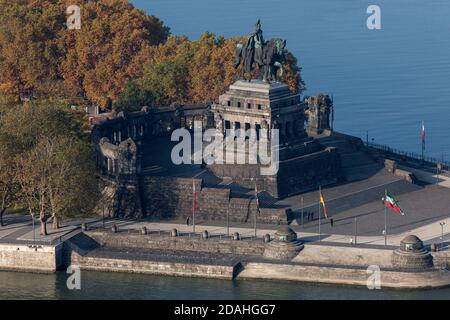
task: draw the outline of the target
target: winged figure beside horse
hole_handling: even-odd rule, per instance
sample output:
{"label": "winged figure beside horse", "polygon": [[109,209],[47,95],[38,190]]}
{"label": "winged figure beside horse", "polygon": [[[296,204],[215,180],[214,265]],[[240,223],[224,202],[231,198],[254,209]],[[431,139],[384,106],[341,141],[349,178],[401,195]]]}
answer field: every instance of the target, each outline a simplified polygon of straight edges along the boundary
{"label": "winged figure beside horse", "polygon": [[[260,71],[261,71],[260,76],[264,82],[277,81],[283,76],[283,64],[285,57],[286,40],[278,39],[272,39],[266,42],[264,40],[260,20],[257,21],[255,32],[250,35],[245,45],[241,44],[237,44],[235,55],[235,68],[238,68],[242,63],[243,67],[241,70],[240,78],[251,81],[252,76],[250,75],[257,65]],[[250,77],[246,78],[246,73],[248,73]]]}

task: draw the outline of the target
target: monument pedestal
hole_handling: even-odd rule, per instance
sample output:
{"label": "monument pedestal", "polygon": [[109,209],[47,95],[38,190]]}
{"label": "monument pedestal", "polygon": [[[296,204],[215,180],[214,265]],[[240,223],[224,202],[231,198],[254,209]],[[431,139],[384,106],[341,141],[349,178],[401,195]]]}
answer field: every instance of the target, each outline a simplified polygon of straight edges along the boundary
{"label": "monument pedestal", "polygon": [[[339,155],[334,148],[325,148],[316,140],[307,135],[305,129],[305,111],[308,105],[300,100],[300,94],[293,94],[285,83],[265,83],[261,81],[252,80],[251,82],[243,81],[238,81],[231,85],[228,91],[219,97],[219,103],[212,106],[217,132],[226,136],[236,130],[237,136],[235,142],[231,147],[235,155],[233,164],[225,156],[230,146],[223,153],[222,164],[215,163],[208,166],[209,170],[218,177],[228,179],[245,187],[254,188],[256,179],[258,190],[268,192],[276,198],[280,198],[313,189],[319,186],[334,183],[338,180],[340,165]],[[250,161],[249,154],[248,140],[239,135],[245,135],[245,130],[256,129],[257,140],[261,141],[261,134],[267,134],[271,140],[269,145],[276,145],[279,152],[278,170],[270,175],[264,174],[261,169],[268,168],[269,164],[264,165],[258,160],[256,164]],[[245,148],[241,150],[236,146],[246,140]],[[238,157],[245,159],[245,163],[237,161]],[[278,133],[278,142],[274,137],[274,132]]]}

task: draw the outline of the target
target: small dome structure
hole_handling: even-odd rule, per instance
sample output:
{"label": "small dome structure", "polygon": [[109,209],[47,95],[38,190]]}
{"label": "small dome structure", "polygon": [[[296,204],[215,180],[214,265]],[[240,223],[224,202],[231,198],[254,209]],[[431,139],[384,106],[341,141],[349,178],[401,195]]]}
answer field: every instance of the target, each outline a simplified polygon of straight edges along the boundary
{"label": "small dome structure", "polygon": [[392,257],[392,264],[396,267],[402,269],[413,269],[417,270],[430,268],[433,267],[433,258],[429,251],[424,248],[423,241],[415,235],[409,235],[400,241],[400,248],[394,251]]}
{"label": "small dome structure", "polygon": [[423,248],[423,242],[421,239],[414,235],[407,235],[400,243],[400,250],[406,252],[411,251],[415,251],[417,252],[422,250]]}
{"label": "small dome structure", "polygon": [[293,230],[287,226],[281,226],[275,233],[274,237],[274,241],[266,242],[265,250],[263,254],[264,258],[268,259],[281,260],[291,260],[298,255],[298,254],[303,248],[303,244],[297,238],[297,233]]}
{"label": "small dome structure", "polygon": [[297,236],[296,232],[289,227],[287,226],[281,226],[275,233],[275,239],[276,241],[287,242],[297,241]]}

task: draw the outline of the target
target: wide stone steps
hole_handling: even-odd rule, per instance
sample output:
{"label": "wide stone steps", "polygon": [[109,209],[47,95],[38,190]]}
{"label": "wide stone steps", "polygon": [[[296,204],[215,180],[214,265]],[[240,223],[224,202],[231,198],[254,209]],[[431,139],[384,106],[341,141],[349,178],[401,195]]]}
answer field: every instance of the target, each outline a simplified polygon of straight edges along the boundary
{"label": "wide stone steps", "polygon": [[363,166],[371,164],[375,164],[373,160],[370,156],[363,152],[354,152],[352,153],[340,153],[341,157],[341,164],[343,168],[347,168],[354,167]]}

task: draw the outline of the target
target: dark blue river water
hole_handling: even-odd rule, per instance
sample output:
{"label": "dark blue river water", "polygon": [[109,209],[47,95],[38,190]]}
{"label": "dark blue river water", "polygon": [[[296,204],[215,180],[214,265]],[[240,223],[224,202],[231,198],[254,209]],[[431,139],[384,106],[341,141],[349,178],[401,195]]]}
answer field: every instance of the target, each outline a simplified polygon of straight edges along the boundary
{"label": "dark blue river water", "polygon": [[369,290],[365,288],[357,287],[306,284],[293,282],[242,280],[237,281],[190,278],[164,277],[147,275],[91,272],[83,271],[81,275],[81,290],[68,290],[66,285],[67,277],[66,273],[60,272],[55,275],[40,275],[24,273],[0,272],[0,300],[7,299],[157,299],[168,300],[191,299],[230,299],[234,300],[243,299],[318,299],[322,300],[333,299],[450,299],[450,288],[430,290]]}
{"label": "dark blue river water", "polygon": [[[131,0],[136,6],[162,19],[171,29],[173,34],[184,34],[195,40],[204,30],[228,37],[245,35],[253,31],[257,19],[261,18],[265,38],[279,37],[287,39],[289,49],[299,58],[309,95],[320,91],[334,95],[336,110],[335,129],[364,138],[368,130],[370,140],[412,152],[421,153],[421,122],[425,122],[427,136],[426,155],[450,160],[450,139],[449,135],[450,103],[450,2],[446,0],[370,0],[204,0]],[[366,23],[368,15],[366,11],[369,4],[378,4],[381,9],[381,30],[368,30]]]}

